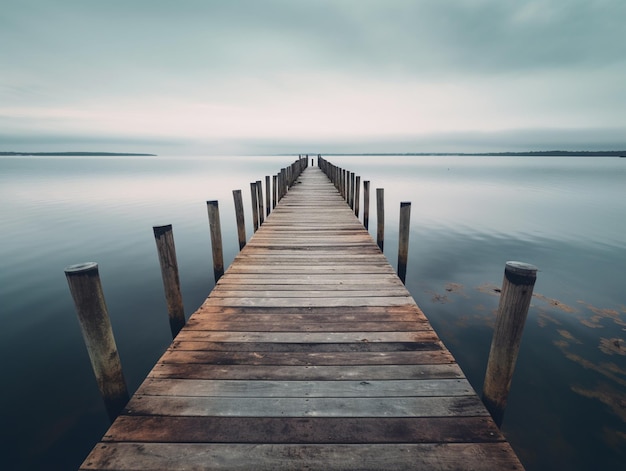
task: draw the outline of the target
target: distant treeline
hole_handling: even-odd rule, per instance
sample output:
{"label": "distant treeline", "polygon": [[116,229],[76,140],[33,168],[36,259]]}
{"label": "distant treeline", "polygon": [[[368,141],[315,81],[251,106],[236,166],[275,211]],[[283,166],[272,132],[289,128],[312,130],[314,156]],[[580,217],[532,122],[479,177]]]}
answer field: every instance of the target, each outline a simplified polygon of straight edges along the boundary
{"label": "distant treeline", "polygon": [[349,156],[361,156],[365,155],[378,156],[463,156],[549,156],[603,156],[626,157],[626,150],[618,151],[572,151],[553,150],[549,151],[506,152],[484,153],[456,153],[452,152],[436,153],[349,153],[331,153],[326,155]]}
{"label": "distant treeline", "polygon": [[134,153],[119,153],[97,152],[0,152],[0,156],[156,156],[156,154]]}

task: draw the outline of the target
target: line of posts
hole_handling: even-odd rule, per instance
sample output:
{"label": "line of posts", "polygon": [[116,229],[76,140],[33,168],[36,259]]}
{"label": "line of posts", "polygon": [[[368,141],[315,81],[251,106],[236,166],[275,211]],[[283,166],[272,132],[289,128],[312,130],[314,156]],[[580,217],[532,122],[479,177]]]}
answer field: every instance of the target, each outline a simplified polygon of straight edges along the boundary
{"label": "line of posts", "polygon": [[[112,422],[129,400],[129,396],[112,330],[100,280],[97,262],[90,262],[70,266],[64,269],[94,373],[110,419]],[[500,300],[483,389],[483,401],[497,425],[501,425],[528,311],[536,278],[537,268],[526,262],[506,262]],[[153,226],[172,335],[173,339],[185,325],[185,318],[172,229],[171,225]],[[359,196],[360,176],[335,166],[318,155],[318,166],[328,176],[357,217],[359,216]],[[212,250],[215,284],[224,273],[223,254],[218,200],[207,201]],[[298,160],[273,177],[272,211],[308,164],[308,154],[304,159],[301,154]],[[398,264],[398,277],[405,283],[410,227],[410,202],[402,202],[400,208]],[[270,215],[270,177],[265,177],[266,195],[264,206],[261,181],[250,183],[254,232],[264,223],[264,208],[266,217]],[[245,246],[245,226],[241,190],[233,190],[240,250]],[[380,187],[377,191],[377,244],[382,253],[384,244],[384,191]],[[369,219],[369,181],[364,181],[363,225],[368,229]]]}
{"label": "line of posts", "polygon": [[[483,387],[482,400],[497,425],[501,426],[521,341],[522,335],[532,296],[537,270],[535,266],[524,262],[508,261],[505,265],[505,269],[497,315]],[[359,186],[360,177],[349,171],[337,166],[318,156],[318,166],[334,184],[340,194],[351,208],[355,209],[355,215],[359,216]],[[408,259],[411,202],[400,202],[400,213],[397,275],[405,284]],[[377,219],[376,242],[382,253],[384,246],[384,189],[376,188]],[[369,211],[370,181],[363,181],[363,198],[364,203],[363,226],[369,229]]]}
{"label": "line of posts", "polygon": [[[129,395],[114,337],[100,279],[98,264],[94,262],[88,262],[65,267],[65,274],[74,303],[83,336],[98,386],[111,422],[117,417],[129,400]],[[185,317],[172,224],[153,226],[165,295],[172,338],[176,337],[185,324]],[[276,205],[288,192],[308,163],[308,156],[304,157],[300,155],[296,161],[273,176],[273,191],[270,190],[270,176],[265,176],[266,190],[266,197],[264,206],[261,180],[251,184],[252,205],[254,232],[264,221],[264,215],[268,217]],[[216,284],[224,273],[223,251],[218,200],[209,200],[207,206],[212,252],[214,277]],[[246,235],[243,204],[241,190],[233,190],[239,246],[242,250],[246,243]],[[270,193],[272,193],[270,210]]]}

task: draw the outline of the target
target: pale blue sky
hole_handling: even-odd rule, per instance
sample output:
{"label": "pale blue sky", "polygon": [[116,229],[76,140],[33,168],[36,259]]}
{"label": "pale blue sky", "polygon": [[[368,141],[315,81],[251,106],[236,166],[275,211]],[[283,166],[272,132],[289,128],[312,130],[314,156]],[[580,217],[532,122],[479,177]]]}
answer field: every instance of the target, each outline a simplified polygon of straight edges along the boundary
{"label": "pale blue sky", "polygon": [[3,0],[0,10],[0,150],[74,150],[143,151],[160,153],[395,152],[626,148],[626,42],[625,38],[626,4],[625,0],[307,0],[182,0],[178,1]]}

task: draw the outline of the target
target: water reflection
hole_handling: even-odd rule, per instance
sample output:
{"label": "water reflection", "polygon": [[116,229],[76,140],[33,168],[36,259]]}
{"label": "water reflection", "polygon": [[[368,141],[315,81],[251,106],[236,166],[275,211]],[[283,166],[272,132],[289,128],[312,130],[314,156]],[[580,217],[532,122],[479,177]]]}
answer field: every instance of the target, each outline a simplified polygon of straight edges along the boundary
{"label": "water reflection", "polygon": [[[626,391],[625,334],[626,299],[623,287],[623,268],[626,264],[626,200],[623,196],[626,167],[616,159],[418,157],[328,157],[371,182],[371,189],[385,187],[386,219],[385,253],[395,266],[399,201],[412,201],[412,221],[407,286],[474,386],[480,393],[505,262],[516,258],[540,267],[503,428],[528,469],[618,469],[623,465],[626,435],[624,416]],[[56,463],[59,469],[74,469],[106,428],[106,417],[89,364],[63,273],[64,266],[88,260],[98,261],[110,315],[130,389],[135,389],[171,340],[152,230],[154,224],[173,223],[186,315],[199,306],[213,286],[206,200],[219,199],[226,265],[231,262],[238,250],[231,190],[242,188],[250,237],[249,183],[273,174],[292,161],[289,156],[257,157],[102,159],[52,158],[0,159],[0,211],[3,217],[0,283],[1,312],[0,355],[11,359],[0,366],[6,384],[0,400],[15,407],[3,415],[2,441],[6,444],[8,468],[37,469]],[[369,232],[375,232],[376,216],[372,202]]]}

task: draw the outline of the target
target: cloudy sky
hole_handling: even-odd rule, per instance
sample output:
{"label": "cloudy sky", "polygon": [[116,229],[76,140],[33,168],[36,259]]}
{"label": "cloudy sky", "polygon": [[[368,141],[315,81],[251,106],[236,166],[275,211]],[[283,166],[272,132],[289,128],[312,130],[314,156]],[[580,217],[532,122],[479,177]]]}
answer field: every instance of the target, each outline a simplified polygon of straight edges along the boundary
{"label": "cloudy sky", "polygon": [[74,150],[141,151],[160,153],[384,152],[479,151],[558,149],[626,149],[626,0],[152,0],[3,0],[0,10],[0,150]]}

